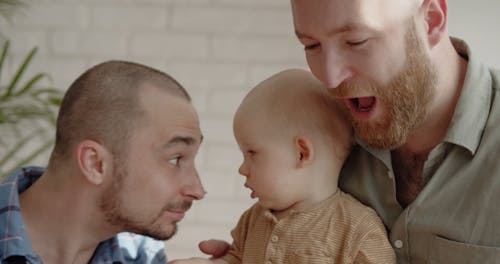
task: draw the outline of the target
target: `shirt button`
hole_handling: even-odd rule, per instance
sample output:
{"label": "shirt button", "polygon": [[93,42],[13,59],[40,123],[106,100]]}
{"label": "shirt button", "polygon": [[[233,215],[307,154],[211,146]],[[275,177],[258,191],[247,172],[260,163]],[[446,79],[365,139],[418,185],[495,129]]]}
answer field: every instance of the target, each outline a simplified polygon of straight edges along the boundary
{"label": "shirt button", "polygon": [[278,237],[275,235],[274,234],[271,238],[271,241],[275,243],[278,241]]}
{"label": "shirt button", "polygon": [[395,241],[394,242],[394,246],[399,249],[403,247],[403,242],[401,240],[397,240]]}
{"label": "shirt button", "polygon": [[394,176],[391,170],[389,170],[388,169],[387,174],[390,179],[393,179],[394,177]]}

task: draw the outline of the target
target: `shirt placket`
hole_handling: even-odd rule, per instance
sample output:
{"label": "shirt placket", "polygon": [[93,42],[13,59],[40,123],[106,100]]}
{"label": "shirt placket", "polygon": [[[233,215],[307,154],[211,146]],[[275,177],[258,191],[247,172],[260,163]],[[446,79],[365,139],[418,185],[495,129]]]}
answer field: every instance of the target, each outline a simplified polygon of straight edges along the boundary
{"label": "shirt placket", "polygon": [[408,232],[408,215],[409,209],[408,211],[408,207],[400,216],[396,221],[392,227],[390,233],[390,241],[394,249],[398,259],[398,263],[410,263],[410,246]]}
{"label": "shirt placket", "polygon": [[272,231],[269,237],[269,240],[267,244],[265,259],[265,264],[272,264],[283,263],[283,257],[284,259],[283,253],[279,246],[280,238],[282,236],[284,225],[283,226],[283,221],[276,221],[276,219],[274,219],[273,224],[272,222],[273,227]]}
{"label": "shirt placket", "polygon": [[[389,237],[391,245],[394,249],[398,259],[398,263],[409,263],[410,252],[408,230],[408,213],[411,208],[411,203],[399,216],[394,223],[390,228],[390,233]],[[370,148],[366,148],[379,159],[385,166],[386,170],[385,174],[392,182],[393,202],[398,203],[396,198],[395,175],[392,165],[390,153],[389,151],[376,151]]]}

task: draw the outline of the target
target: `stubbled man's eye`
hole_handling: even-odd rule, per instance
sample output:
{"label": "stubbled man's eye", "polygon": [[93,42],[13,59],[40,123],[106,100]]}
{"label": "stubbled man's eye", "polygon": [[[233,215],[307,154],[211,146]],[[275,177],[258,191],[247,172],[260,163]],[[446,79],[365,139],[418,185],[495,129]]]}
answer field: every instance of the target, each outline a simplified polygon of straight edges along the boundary
{"label": "stubbled man's eye", "polygon": [[175,166],[177,166],[178,165],[181,158],[181,156],[175,156],[171,158],[167,161],[171,164]]}

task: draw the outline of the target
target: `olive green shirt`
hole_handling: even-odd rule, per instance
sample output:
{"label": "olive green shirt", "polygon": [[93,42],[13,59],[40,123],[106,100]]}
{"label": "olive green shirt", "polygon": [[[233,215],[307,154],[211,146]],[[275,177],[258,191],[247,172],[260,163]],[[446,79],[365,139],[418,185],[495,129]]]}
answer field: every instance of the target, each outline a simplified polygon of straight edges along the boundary
{"label": "olive green shirt", "polygon": [[432,150],[424,166],[425,187],[412,204],[403,210],[396,200],[394,175],[389,151],[371,148],[359,141],[353,150],[341,173],[340,185],[342,189],[376,210],[389,230],[390,241],[396,252],[399,263],[482,263],[500,263],[500,100],[499,96],[500,82],[500,72],[489,68],[477,61],[463,41],[456,39],[452,39],[457,52],[468,61],[467,71],[463,88],[452,120],[444,140]]}

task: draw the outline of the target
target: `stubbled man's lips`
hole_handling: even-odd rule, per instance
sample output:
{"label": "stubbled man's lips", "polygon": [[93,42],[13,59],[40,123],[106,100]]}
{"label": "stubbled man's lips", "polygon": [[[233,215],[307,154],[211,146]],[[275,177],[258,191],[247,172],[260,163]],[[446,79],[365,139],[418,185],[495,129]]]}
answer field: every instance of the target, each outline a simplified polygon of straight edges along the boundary
{"label": "stubbled man's lips", "polygon": [[169,217],[174,219],[175,221],[179,221],[183,219],[185,215],[186,211],[182,210],[168,210],[164,212],[169,216]]}

